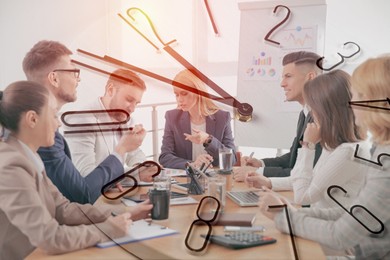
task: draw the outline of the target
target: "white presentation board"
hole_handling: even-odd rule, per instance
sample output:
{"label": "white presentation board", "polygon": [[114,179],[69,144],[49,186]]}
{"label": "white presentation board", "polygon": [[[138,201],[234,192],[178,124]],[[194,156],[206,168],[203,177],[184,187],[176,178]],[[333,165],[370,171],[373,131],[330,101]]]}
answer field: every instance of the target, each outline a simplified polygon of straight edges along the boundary
{"label": "white presentation board", "polygon": [[[249,122],[241,122],[235,119],[235,142],[240,146],[245,146],[271,148],[289,148],[295,135],[297,120],[301,106],[296,102],[284,102],[284,91],[280,86],[282,70],[282,58],[286,53],[303,50],[315,52],[322,56],[324,51],[326,16],[326,0],[296,0],[294,1],[277,1],[243,2],[238,4],[241,12],[237,91],[237,99],[253,106],[253,119]],[[268,32],[287,16],[287,8],[279,7],[274,15],[273,10],[278,5],[286,5],[290,10],[290,15],[287,21],[280,26],[270,35],[270,39],[279,42],[279,46],[267,43],[264,39]]]}

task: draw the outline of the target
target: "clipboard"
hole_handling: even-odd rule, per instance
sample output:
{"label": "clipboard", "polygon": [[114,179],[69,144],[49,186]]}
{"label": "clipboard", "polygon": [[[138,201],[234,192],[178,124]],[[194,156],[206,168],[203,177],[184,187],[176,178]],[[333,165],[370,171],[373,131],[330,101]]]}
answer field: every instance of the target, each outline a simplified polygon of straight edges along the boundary
{"label": "clipboard", "polygon": [[150,224],[144,220],[139,220],[133,222],[129,230],[129,235],[121,238],[113,239],[116,241],[110,241],[99,243],[95,247],[101,248],[105,248],[113,246],[116,246],[116,244],[123,244],[145,240],[176,234],[178,233],[178,231],[156,224],[152,223]]}

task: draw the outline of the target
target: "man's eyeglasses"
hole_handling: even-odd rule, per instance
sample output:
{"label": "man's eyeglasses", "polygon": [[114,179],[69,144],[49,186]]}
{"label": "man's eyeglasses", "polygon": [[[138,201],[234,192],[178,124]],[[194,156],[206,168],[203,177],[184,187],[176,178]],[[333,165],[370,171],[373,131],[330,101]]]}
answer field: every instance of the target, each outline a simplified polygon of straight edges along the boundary
{"label": "man's eyeglasses", "polygon": [[75,77],[78,78],[79,78],[80,74],[80,69],[55,69],[57,70],[53,70],[53,72],[73,72]]}

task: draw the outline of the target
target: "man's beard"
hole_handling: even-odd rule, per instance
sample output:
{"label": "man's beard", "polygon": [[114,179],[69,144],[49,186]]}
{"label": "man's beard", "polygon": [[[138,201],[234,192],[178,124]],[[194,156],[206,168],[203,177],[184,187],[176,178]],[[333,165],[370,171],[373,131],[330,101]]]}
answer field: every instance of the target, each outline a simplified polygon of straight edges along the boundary
{"label": "man's beard", "polygon": [[77,98],[75,95],[71,95],[66,93],[60,89],[60,91],[58,93],[58,98],[66,102],[66,103],[75,102]]}

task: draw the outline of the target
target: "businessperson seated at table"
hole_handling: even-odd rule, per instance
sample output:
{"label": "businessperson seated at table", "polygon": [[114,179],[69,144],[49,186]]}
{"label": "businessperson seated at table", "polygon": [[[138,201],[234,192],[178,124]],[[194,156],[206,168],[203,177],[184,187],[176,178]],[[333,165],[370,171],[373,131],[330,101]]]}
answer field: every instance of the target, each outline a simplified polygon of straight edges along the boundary
{"label": "businessperson seated at table", "polygon": [[[305,104],[305,101],[303,95],[303,87],[306,82],[313,79],[322,72],[315,62],[321,57],[313,52],[301,51],[297,52],[293,52],[285,55],[282,60],[283,68],[281,86],[284,90],[287,102],[297,101],[303,108],[300,113],[295,137],[288,153],[274,158],[267,158],[260,160],[246,156],[241,157],[241,167],[234,169],[234,177],[236,181],[243,181],[247,173],[255,171],[259,174],[268,177],[281,177],[290,176],[290,172],[296,163],[297,151],[301,146],[300,141],[301,141],[308,122],[312,122],[312,116]],[[317,145],[315,149],[316,153],[313,168],[321,153],[321,146]]]}
{"label": "businessperson seated at table", "polygon": [[[390,259],[390,176],[390,157],[382,154],[390,154],[390,120],[389,105],[386,101],[386,97],[390,97],[390,55],[377,58],[369,59],[356,68],[352,75],[352,101],[383,100],[380,102],[363,104],[376,106],[381,108],[372,108],[352,106],[358,124],[367,128],[372,135],[373,146],[371,159],[360,156],[360,148],[357,155],[364,159],[356,158],[359,163],[366,167],[365,182],[357,197],[352,204],[352,207],[341,208],[335,201],[333,209],[305,208],[295,209],[292,205],[287,205],[294,235],[315,241],[335,250],[341,250],[350,257],[345,259]],[[287,200],[282,201],[279,196],[275,196],[272,191],[259,194],[262,198],[259,203],[261,211],[264,215],[274,220],[277,228],[283,232],[289,233],[285,211],[275,212],[268,211],[268,205],[288,204]],[[379,161],[382,166],[378,166]]]}
{"label": "businessperson seated at table", "polygon": [[[176,97],[177,104],[177,108],[166,112],[165,117],[165,127],[162,142],[161,153],[159,157],[159,161],[164,167],[173,168],[184,169],[187,162],[192,161],[196,167],[207,165],[211,162],[213,166],[218,166],[219,162],[219,148],[227,147],[233,149],[233,166],[236,160],[235,157],[235,146],[230,123],[231,121],[231,116],[229,112],[223,111],[210,99],[186,90],[174,86],[174,93]],[[195,75],[190,70],[186,69],[175,75],[173,80],[198,90],[207,92],[206,85]]]}
{"label": "businessperson seated at table", "polygon": [[[44,87],[35,82],[27,81],[21,81],[10,84],[0,95],[0,127],[5,127],[10,133],[6,141],[0,141],[0,224],[0,259],[23,259],[37,247],[51,254],[59,254],[93,246],[98,243],[126,235],[133,219],[145,218],[153,205],[145,204],[127,208],[121,205],[109,205],[98,207],[87,204],[72,203],[66,199],[46,175],[44,165],[37,152],[38,148],[42,146],[52,146],[55,141],[55,133],[60,124],[57,115],[57,105],[55,97]],[[111,216],[112,209],[121,214],[116,217]]]}
{"label": "businessperson seated at table", "polygon": [[[61,134],[57,131],[55,134],[55,141],[54,145],[47,147],[42,147],[37,151],[45,165],[46,174],[66,198],[73,202],[86,203],[94,203],[101,194],[101,188],[107,183],[120,176],[124,173],[123,161],[124,156],[128,151],[133,149],[133,144],[141,143],[145,135],[145,130],[141,127],[135,127],[133,132],[138,134],[124,133],[113,153],[106,158],[84,178],[72,163],[71,156],[67,142]],[[76,89],[80,80],[80,72],[71,61],[70,55],[73,54],[67,47],[60,43],[55,41],[43,41],[37,42],[26,55],[23,61],[23,68],[28,80],[35,81],[46,87],[56,98],[59,109],[66,103],[73,102],[77,99],[77,93]]]}
{"label": "businessperson seated at table", "polygon": [[[125,129],[133,125],[131,116],[135,109],[136,105],[140,103],[144,92],[146,88],[144,81],[137,75],[131,71],[123,69],[116,69],[110,76],[105,87],[105,92],[103,97],[97,97],[95,101],[82,109],[80,110],[98,110],[99,112],[82,116],[69,117],[67,123],[77,124],[78,123],[103,124],[109,122],[125,122],[130,117],[129,121],[120,125],[110,125],[106,126],[102,125],[96,127],[101,130],[110,129],[114,127]],[[114,152],[120,141],[123,132],[115,131],[106,132],[103,131],[99,132],[93,132],[78,134],[65,134],[64,136],[69,145],[72,157],[72,160],[82,176],[86,177],[108,156]],[[143,140],[139,138],[138,143],[134,142],[129,145],[128,152],[124,156],[124,168],[126,172],[136,164],[146,161],[146,156],[140,148]],[[64,131],[87,130],[92,128],[64,127]],[[141,181],[152,181],[151,175],[141,175]],[[107,112],[103,112],[106,110],[115,110],[119,109],[125,111],[128,115],[122,112],[117,113]]]}
{"label": "businessperson seated at table", "polygon": [[[331,195],[336,198],[344,205],[349,206],[357,195],[363,184],[366,167],[354,159],[355,147],[359,144],[359,154],[366,158],[370,157],[368,144],[362,141],[366,136],[366,130],[356,125],[352,108],[346,105],[351,101],[350,80],[350,75],[342,70],[335,70],[328,73],[321,75],[305,83],[303,93],[306,104],[311,110],[314,122],[308,123],[303,138],[302,147],[298,149],[297,161],[291,172],[291,176],[283,177],[265,177],[254,172],[248,174],[246,182],[258,188],[265,187],[278,191],[283,190],[294,190],[294,203],[306,205],[310,203],[311,207],[328,208],[334,206],[334,202],[327,194],[328,187],[332,185],[339,185],[348,193],[347,197],[342,190],[334,190]],[[313,169],[313,163],[315,156],[315,147],[318,142],[322,146],[322,153]]]}

